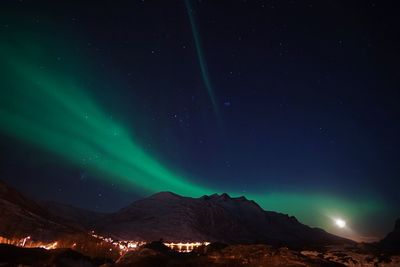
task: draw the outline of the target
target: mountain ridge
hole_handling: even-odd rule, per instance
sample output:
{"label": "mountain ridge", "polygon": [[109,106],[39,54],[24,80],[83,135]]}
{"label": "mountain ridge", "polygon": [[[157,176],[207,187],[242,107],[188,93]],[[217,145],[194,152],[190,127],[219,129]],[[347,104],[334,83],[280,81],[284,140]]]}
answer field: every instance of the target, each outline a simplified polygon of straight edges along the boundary
{"label": "mountain ridge", "polygon": [[390,232],[378,243],[381,247],[385,248],[390,249],[400,250],[400,218],[398,218],[395,222],[394,229]]}
{"label": "mountain ridge", "polygon": [[0,182],[0,236],[8,238],[22,238],[28,236],[33,236],[36,238],[43,240],[53,240],[65,234],[72,234],[81,233],[81,231],[67,224],[64,224],[63,221],[58,218],[39,204],[28,198],[12,187],[1,181]]}
{"label": "mountain ridge", "polygon": [[114,213],[108,214],[95,223],[94,228],[101,233],[107,233],[119,239],[142,240],[146,241],[162,239],[174,242],[215,241],[229,243],[265,243],[277,245],[311,245],[349,243],[353,241],[332,235],[319,228],[312,228],[301,223],[294,216],[290,216],[276,212],[263,210],[257,203],[243,196],[237,197],[231,197],[227,193],[207,195],[198,198],[186,197],[170,192],[159,192],[148,197],[134,202]]}
{"label": "mountain ridge", "polygon": [[[342,244],[354,244],[355,242],[326,232],[322,229],[310,227],[299,222],[296,217],[277,212],[263,210],[254,200],[248,200],[245,196],[231,197],[227,193],[207,195],[196,198],[182,196],[168,191],[156,193],[148,197],[135,201],[115,212],[104,214],[82,209],[69,205],[53,202],[36,202],[26,197],[17,190],[0,180],[0,236],[21,238],[30,235],[44,240],[72,234],[83,234],[93,230],[106,236],[110,236],[122,240],[135,240],[150,241],[162,239],[174,242],[196,241],[221,242],[232,244],[261,243],[282,246],[304,246]],[[384,248],[399,247],[400,220],[398,219],[392,232],[379,242],[378,246]]]}

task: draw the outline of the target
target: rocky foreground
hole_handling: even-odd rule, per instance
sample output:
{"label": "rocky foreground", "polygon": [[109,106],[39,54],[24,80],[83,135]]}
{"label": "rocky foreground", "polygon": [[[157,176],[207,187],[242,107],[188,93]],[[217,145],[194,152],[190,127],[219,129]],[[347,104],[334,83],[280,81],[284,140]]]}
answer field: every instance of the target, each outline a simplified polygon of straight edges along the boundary
{"label": "rocky foreground", "polygon": [[144,267],[164,266],[169,267],[176,266],[195,267],[199,266],[222,267],[233,267],[246,266],[250,267],[300,266],[400,266],[400,254],[391,252],[379,250],[369,245],[362,245],[347,247],[327,247],[321,250],[293,250],[283,247],[279,248],[266,245],[226,245],[219,243],[214,243],[206,247],[201,247],[190,253],[179,253],[171,250],[160,242],[153,242],[136,250],[130,251],[115,260],[103,258],[90,258],[70,249],[59,249],[49,250],[34,248],[22,248],[9,245],[0,245],[0,266],[81,266],[121,267],[125,266]]}

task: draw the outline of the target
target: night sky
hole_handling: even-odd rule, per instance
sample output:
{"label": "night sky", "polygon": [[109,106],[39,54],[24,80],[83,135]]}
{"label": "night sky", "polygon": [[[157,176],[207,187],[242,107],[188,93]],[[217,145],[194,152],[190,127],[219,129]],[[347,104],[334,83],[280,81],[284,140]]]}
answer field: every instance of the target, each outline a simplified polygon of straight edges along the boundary
{"label": "night sky", "polygon": [[[0,11],[0,178],[37,200],[53,200],[96,211],[114,211],[138,199],[159,191],[172,191],[186,196],[197,197],[207,194],[227,192],[233,196],[243,195],[258,202],[265,209],[292,214],[304,223],[359,240],[369,240],[381,237],[392,228],[394,221],[400,214],[400,141],[399,104],[400,20],[395,4],[382,1],[197,1],[109,1],[101,4],[90,1],[21,1],[1,1]],[[340,230],[332,224],[335,218],[345,219],[349,227]]]}

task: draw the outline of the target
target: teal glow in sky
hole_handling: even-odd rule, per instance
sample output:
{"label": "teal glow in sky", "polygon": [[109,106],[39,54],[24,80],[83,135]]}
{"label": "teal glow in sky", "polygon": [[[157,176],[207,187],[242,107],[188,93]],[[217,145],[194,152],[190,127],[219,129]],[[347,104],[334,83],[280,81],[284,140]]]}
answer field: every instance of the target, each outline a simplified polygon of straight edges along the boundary
{"label": "teal glow in sky", "polygon": [[213,109],[218,119],[220,117],[220,113],[211,80],[208,70],[207,64],[202,46],[198,28],[194,12],[193,8],[192,10],[191,0],[185,0],[186,9],[190,23],[192,33],[195,46],[195,48],[200,69],[203,82],[205,87],[206,87],[209,98],[212,104]]}
{"label": "teal glow in sky", "polygon": [[[1,49],[1,71],[4,75],[1,82],[0,107],[0,129],[1,133],[63,158],[71,164],[83,167],[109,182],[116,182],[144,195],[161,191],[170,191],[187,196],[197,197],[218,192],[227,192],[235,196],[244,194],[236,191],[237,186],[233,184],[222,187],[202,179],[195,174],[191,177],[187,175],[182,175],[161,162],[155,157],[143,149],[140,141],[136,140],[130,130],[122,124],[113,120],[106,107],[99,105],[83,86],[86,82],[76,79],[86,75],[75,75],[74,69],[51,68],[47,67],[54,58],[48,58],[46,48],[31,42],[30,49],[18,42],[11,45],[2,44]],[[367,217],[384,209],[383,203],[373,198],[361,198],[343,199],[330,195],[302,192],[272,192],[261,183],[254,185],[255,192],[246,192],[247,197],[256,201],[264,208],[294,215],[307,224],[323,227],[334,232],[335,228],[331,229],[329,215],[338,214],[350,220]],[[94,79],[88,73],[86,79]]]}
{"label": "teal glow in sky", "polygon": [[7,73],[8,79],[3,84],[0,113],[1,129],[5,133],[59,155],[76,164],[82,164],[95,171],[104,173],[111,179],[117,179],[135,188],[149,192],[163,191],[167,188],[180,194],[193,195],[200,195],[212,192],[205,188],[192,184],[190,180],[184,178],[171,171],[145,152],[141,148],[125,128],[112,120],[86,93],[84,89],[70,76],[39,68],[33,62],[28,62],[11,50],[3,47],[2,51],[3,73]]}

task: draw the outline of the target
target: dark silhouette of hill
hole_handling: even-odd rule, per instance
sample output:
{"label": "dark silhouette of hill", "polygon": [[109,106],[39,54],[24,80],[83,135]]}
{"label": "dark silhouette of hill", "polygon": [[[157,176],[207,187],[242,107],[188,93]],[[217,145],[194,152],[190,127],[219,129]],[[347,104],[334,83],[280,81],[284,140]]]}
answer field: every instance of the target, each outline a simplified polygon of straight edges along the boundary
{"label": "dark silhouette of hill", "polygon": [[388,233],[386,237],[382,239],[379,243],[379,246],[383,248],[388,249],[396,250],[400,252],[400,218],[398,218],[395,223],[395,226],[392,232]]}
{"label": "dark silhouette of hill", "polygon": [[[256,203],[243,197],[231,197],[227,194],[205,196],[198,198],[185,197],[169,192],[162,192],[138,201],[114,213],[108,214],[100,214],[57,203],[38,204],[4,183],[0,181],[0,236],[8,238],[22,238],[29,235],[34,240],[43,242],[57,240],[59,248],[73,247],[75,250],[65,249],[46,250],[42,249],[22,248],[9,245],[0,245],[0,266],[99,266],[107,262],[106,266],[283,266],[346,266],[357,264],[399,266],[399,242],[400,220],[396,221],[394,230],[378,243],[370,244],[356,244],[352,241],[335,236],[317,228],[312,228],[301,223],[294,217],[275,212],[265,211]],[[148,244],[121,256],[113,246],[87,234],[88,224],[94,227],[105,236],[112,236],[124,239],[148,240]],[[189,253],[177,253],[164,245],[163,241],[178,242],[203,241],[215,242],[208,246],[202,246]]]}
{"label": "dark silhouette of hill", "polygon": [[305,246],[352,243],[352,241],[332,235],[318,228],[311,228],[299,222],[295,217],[275,212],[265,211],[256,203],[243,197],[232,198],[227,194],[205,196],[198,198],[185,197],[169,192],[161,192],[144,199],[137,201],[115,213],[107,215],[97,221],[95,226],[98,231],[104,234],[108,234],[121,239],[140,240],[149,241],[162,239],[172,242],[211,241],[218,241],[231,244],[246,243],[265,243],[275,245],[298,246]]}
{"label": "dark silhouette of hill", "polygon": [[49,212],[34,201],[26,197],[13,188],[0,181],[0,236],[8,238],[20,238],[28,236],[32,236],[41,240],[55,240],[60,236],[66,234],[71,234],[79,232],[78,230],[65,224],[60,220],[55,217]]}
{"label": "dark silhouette of hill", "polygon": [[63,222],[76,227],[79,227],[87,231],[92,229],[94,222],[98,220],[106,215],[106,213],[102,213],[83,209],[75,207],[74,206],[60,203],[51,201],[40,202],[41,207],[48,211],[52,215],[58,218],[63,220]]}

